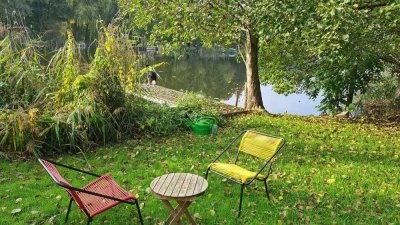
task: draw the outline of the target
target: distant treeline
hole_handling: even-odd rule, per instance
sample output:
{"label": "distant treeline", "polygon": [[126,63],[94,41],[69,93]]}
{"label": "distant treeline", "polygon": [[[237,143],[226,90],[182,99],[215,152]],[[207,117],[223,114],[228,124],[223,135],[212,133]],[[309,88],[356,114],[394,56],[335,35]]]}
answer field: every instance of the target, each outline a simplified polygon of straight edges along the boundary
{"label": "distant treeline", "polygon": [[110,23],[117,11],[117,7],[116,0],[90,0],[86,1],[76,0],[15,0],[11,1],[7,0],[0,0],[0,35],[4,36],[11,29],[26,29],[33,34],[37,35],[46,41],[66,40],[67,30],[72,30],[75,39],[79,42],[83,42],[87,45],[97,38],[99,21],[102,21],[106,24]]}

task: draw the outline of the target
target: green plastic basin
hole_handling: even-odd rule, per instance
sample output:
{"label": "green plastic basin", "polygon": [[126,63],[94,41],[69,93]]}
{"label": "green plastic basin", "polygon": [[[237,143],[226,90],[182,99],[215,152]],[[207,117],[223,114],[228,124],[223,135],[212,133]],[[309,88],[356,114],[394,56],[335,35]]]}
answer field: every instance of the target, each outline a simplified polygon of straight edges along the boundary
{"label": "green plastic basin", "polygon": [[190,124],[190,126],[194,133],[200,135],[208,135],[211,133],[213,125],[216,124],[216,119],[212,117],[202,117]]}

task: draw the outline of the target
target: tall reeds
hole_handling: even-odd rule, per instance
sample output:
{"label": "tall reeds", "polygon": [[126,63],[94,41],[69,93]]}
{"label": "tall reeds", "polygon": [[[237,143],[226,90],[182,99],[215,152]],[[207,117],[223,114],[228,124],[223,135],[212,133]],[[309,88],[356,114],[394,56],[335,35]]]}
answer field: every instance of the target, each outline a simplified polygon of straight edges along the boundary
{"label": "tall reeds", "polygon": [[117,27],[111,25],[103,29],[93,61],[89,65],[88,72],[81,74],[80,65],[77,48],[72,33],[68,33],[68,37],[65,46],[57,51],[48,62],[41,57],[40,50],[34,45],[35,41],[31,39],[27,33],[13,34],[19,38],[5,37],[0,43],[0,92],[1,96],[0,105],[0,153],[0,157],[6,155],[29,155],[48,154],[60,152],[84,150],[97,145],[102,145],[120,140],[133,132],[135,124],[130,114],[131,107],[125,107],[126,91],[135,91],[138,75],[135,70],[137,59],[136,54],[129,43],[128,36],[120,32]]}

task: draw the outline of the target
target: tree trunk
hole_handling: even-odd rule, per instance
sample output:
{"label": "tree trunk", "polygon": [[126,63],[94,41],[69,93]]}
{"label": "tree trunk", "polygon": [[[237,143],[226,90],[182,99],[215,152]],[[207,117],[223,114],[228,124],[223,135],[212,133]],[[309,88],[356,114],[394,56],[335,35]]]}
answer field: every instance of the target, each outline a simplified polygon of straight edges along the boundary
{"label": "tree trunk", "polygon": [[50,16],[51,2],[50,0],[49,0],[47,7],[47,19],[49,22]]}
{"label": "tree trunk", "polygon": [[87,47],[89,44],[89,25],[90,24],[86,23],[85,32],[85,33],[84,41]]}
{"label": "tree trunk", "polygon": [[252,34],[251,29],[247,29],[246,33],[245,52],[246,77],[245,100],[245,109],[264,109],[261,94],[260,83],[258,71],[258,60],[259,42],[258,37]]}
{"label": "tree trunk", "polygon": [[397,74],[397,86],[395,94],[394,99],[400,98],[400,71],[398,71]]}
{"label": "tree trunk", "polygon": [[356,83],[355,79],[352,79],[350,82],[348,92],[346,97],[346,101],[345,105],[347,109],[353,102],[355,91],[355,81]]}

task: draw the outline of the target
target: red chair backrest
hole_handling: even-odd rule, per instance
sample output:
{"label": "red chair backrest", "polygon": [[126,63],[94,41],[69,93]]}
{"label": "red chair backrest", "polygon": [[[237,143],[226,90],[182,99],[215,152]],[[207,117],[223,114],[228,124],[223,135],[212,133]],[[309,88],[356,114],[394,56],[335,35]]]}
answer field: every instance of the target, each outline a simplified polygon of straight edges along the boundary
{"label": "red chair backrest", "polygon": [[56,183],[66,189],[66,190],[71,196],[81,209],[85,209],[84,205],[81,200],[76,191],[75,192],[74,190],[67,188],[72,186],[61,176],[61,175],[54,165],[54,164],[42,159],[38,159],[41,164],[52,178]]}

